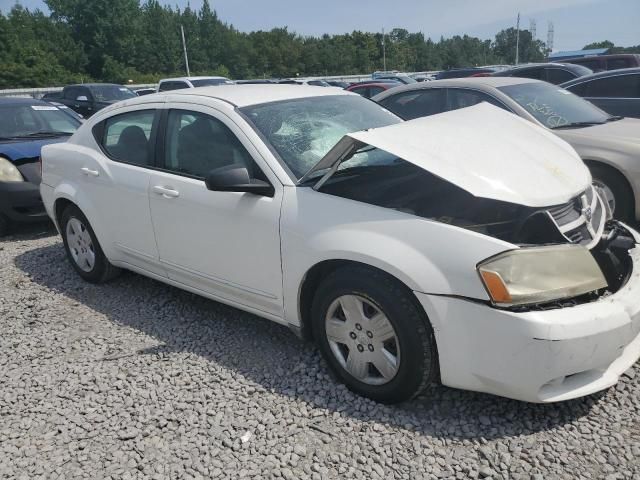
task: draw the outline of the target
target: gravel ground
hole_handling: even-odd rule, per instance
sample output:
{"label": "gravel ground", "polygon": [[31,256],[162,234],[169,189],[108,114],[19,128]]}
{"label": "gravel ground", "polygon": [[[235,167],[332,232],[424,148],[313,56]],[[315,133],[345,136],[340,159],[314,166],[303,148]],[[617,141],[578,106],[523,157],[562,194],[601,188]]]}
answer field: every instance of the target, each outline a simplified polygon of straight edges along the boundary
{"label": "gravel ground", "polygon": [[533,405],[436,386],[430,396],[399,406],[383,406],[353,395],[331,378],[314,346],[302,343],[286,328],[128,272],[109,285],[95,286],[82,282],[67,262],[58,236],[35,229],[0,241],[0,478],[245,478],[326,479],[349,478],[376,479],[422,478],[587,479],[640,478],[640,365],[631,370],[617,387],[587,398],[555,405]]}

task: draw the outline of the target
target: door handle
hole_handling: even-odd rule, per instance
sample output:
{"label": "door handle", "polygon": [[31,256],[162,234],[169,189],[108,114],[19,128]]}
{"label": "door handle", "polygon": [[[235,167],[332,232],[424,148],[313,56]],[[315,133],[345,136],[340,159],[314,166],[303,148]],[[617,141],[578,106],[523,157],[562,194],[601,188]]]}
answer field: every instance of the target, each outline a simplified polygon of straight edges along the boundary
{"label": "door handle", "polygon": [[82,171],[84,175],[89,176],[98,177],[99,175],[99,171],[90,169],[85,167],[80,169]]}
{"label": "door handle", "polygon": [[169,187],[158,186],[154,186],[153,189],[154,193],[161,195],[166,198],[174,198],[179,197],[179,192],[176,190],[172,189]]}

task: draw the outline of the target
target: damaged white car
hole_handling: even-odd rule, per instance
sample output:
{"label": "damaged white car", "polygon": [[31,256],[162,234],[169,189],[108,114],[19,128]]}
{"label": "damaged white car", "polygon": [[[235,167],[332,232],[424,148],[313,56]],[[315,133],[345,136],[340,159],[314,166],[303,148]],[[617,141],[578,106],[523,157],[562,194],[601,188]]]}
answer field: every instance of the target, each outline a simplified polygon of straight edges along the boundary
{"label": "damaged white car", "polygon": [[66,143],[43,148],[41,191],[48,213],[56,223],[73,268],[89,282],[111,280],[122,269],[128,269],[287,325],[304,337],[313,339],[340,380],[355,392],[385,403],[413,398],[433,382],[533,402],[551,402],[583,396],[610,387],[640,357],[640,236],[631,228],[612,219],[584,164],[568,144],[541,128],[487,104],[406,122],[358,95],[315,87],[242,85],[183,90],[128,100],[98,112]]}

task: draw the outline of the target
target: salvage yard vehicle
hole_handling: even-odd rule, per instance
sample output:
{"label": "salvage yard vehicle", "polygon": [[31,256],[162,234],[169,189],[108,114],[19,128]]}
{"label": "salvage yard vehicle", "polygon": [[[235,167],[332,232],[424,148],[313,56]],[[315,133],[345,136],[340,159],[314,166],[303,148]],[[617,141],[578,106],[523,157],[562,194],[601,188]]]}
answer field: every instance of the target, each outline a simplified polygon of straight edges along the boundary
{"label": "salvage yard vehicle", "polygon": [[578,78],[560,85],[567,90],[585,99],[612,115],[636,118],[640,118],[640,68],[629,68],[602,72]]}
{"label": "salvage yard vehicle", "polygon": [[519,65],[508,69],[504,69],[491,74],[492,76],[526,78],[546,81],[553,84],[560,84],[579,77],[594,73],[588,68],[578,65],[567,63],[535,63]]}
{"label": "salvage yard vehicle", "polygon": [[160,92],[170,91],[188,88],[194,88],[207,86],[230,85],[235,83],[226,77],[216,76],[196,76],[194,77],[184,77],[164,79],[160,80],[157,91]]}
{"label": "salvage yard vehicle", "polygon": [[124,268],[273,320],[316,342],[331,369],[351,390],[380,402],[395,403],[415,397],[433,382],[533,402],[553,402],[582,396],[610,387],[640,357],[640,237],[632,228],[613,220],[584,163],[567,143],[540,127],[487,104],[405,122],[377,104],[349,92],[326,88],[279,85],[239,85],[187,90],[129,100],[104,110],[83,125],[67,143],[44,148],[41,192],[48,212],[61,234],[70,264],[84,280],[97,283],[112,279]]}
{"label": "salvage yard vehicle", "polygon": [[0,99],[0,236],[7,234],[12,223],[27,223],[40,222],[48,220],[39,192],[40,174],[39,165],[41,146],[65,141],[80,125],[81,121],[68,112],[44,101],[21,98],[7,98]]}
{"label": "salvage yard vehicle", "polygon": [[55,101],[64,104],[85,118],[89,117],[98,111],[105,107],[122,100],[137,97],[136,93],[127,87],[116,84],[93,83],[82,84],[65,86],[62,92],[62,96],[55,99]]}
{"label": "salvage yard vehicle", "polygon": [[640,120],[609,115],[592,104],[563,89],[541,81],[518,78],[499,78],[485,77],[431,82],[424,84],[400,87],[388,92],[381,93],[372,99],[406,120],[440,113],[487,102],[546,128],[570,144],[578,153],[590,169],[596,185],[604,190],[607,201],[616,218],[629,222],[640,220],[640,126]]}

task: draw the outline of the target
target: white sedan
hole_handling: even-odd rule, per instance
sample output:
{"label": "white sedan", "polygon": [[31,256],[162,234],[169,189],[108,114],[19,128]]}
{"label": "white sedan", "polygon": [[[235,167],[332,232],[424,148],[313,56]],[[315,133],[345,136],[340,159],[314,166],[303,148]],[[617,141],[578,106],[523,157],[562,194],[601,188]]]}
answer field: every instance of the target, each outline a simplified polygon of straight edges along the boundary
{"label": "white sedan", "polygon": [[81,277],[91,282],[107,281],[125,268],[289,326],[300,335],[314,340],[338,378],[354,391],[383,403],[413,398],[433,382],[533,402],[551,402],[583,396],[611,386],[640,357],[640,236],[631,228],[611,219],[585,165],[568,144],[541,128],[487,104],[406,122],[357,94],[317,87],[277,85],[242,85],[191,89],[130,99],[99,111],[65,143],[43,148],[41,193],[47,210],[61,234],[70,262]]}

